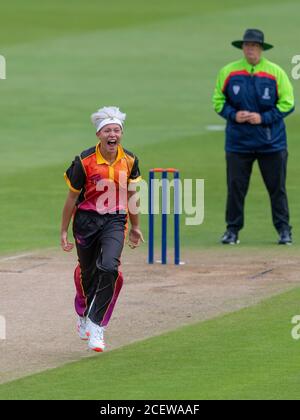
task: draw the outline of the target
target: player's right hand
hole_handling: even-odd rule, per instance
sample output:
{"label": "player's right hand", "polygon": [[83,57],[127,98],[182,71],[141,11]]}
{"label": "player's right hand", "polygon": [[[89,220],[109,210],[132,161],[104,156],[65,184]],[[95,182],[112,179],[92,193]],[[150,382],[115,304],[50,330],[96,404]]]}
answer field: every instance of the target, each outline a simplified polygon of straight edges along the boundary
{"label": "player's right hand", "polygon": [[66,232],[62,232],[61,235],[61,245],[62,249],[66,252],[70,252],[74,248],[74,244],[70,243],[68,240],[68,233]]}

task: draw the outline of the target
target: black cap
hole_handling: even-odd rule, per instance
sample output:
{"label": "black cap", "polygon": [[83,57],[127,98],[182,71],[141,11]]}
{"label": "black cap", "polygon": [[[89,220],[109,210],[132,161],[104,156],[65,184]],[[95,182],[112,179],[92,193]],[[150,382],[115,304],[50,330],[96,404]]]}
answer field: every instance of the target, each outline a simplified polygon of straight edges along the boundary
{"label": "black cap", "polygon": [[262,46],[263,50],[268,50],[273,48],[273,45],[264,42],[264,33],[261,31],[257,29],[247,29],[244,35],[244,36],[243,40],[233,41],[232,44],[235,47],[241,49],[243,48],[243,43],[246,42],[254,42],[259,44]]}

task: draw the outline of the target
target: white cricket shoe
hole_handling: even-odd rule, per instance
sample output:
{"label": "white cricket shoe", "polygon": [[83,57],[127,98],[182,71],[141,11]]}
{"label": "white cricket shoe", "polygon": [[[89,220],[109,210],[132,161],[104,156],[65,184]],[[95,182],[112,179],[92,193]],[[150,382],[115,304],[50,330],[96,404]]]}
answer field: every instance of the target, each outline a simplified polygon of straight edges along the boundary
{"label": "white cricket shoe", "polygon": [[105,350],[104,333],[104,327],[102,327],[94,323],[89,319],[88,320],[89,340],[88,347],[92,350],[98,352],[102,352]]}
{"label": "white cricket shoe", "polygon": [[78,316],[77,325],[77,331],[79,336],[81,340],[87,341],[89,337],[89,333],[87,327],[87,318]]}

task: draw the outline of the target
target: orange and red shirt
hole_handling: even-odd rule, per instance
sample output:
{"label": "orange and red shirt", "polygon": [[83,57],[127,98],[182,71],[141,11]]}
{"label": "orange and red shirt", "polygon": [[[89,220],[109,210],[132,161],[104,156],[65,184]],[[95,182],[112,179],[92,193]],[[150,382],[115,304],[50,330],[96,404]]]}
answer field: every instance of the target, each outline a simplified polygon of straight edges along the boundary
{"label": "orange and red shirt", "polygon": [[134,154],[124,149],[119,144],[117,157],[115,161],[111,164],[104,159],[100,151],[99,144],[81,153],[80,156],[76,156],[71,165],[64,174],[65,179],[71,191],[80,193],[77,202],[77,208],[86,211],[95,211],[101,214],[120,212],[128,212],[128,201],[127,196],[128,184],[132,182],[137,182],[141,180],[138,159]]}

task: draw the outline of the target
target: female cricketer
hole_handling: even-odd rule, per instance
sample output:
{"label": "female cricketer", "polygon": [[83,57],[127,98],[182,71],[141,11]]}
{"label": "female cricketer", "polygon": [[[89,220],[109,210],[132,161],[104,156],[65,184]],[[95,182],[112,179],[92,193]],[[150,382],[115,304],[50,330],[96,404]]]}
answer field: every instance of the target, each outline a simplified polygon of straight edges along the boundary
{"label": "female cricketer", "polygon": [[76,157],[64,175],[69,188],[69,192],[63,210],[61,230],[61,246],[64,251],[70,252],[74,246],[68,239],[68,230],[70,222],[73,215],[73,235],[75,240],[78,258],[78,264],[75,270],[74,277],[76,288],[75,308],[78,315],[77,330],[81,339],[88,340],[89,348],[100,353],[105,349],[104,334],[104,329],[108,324],[123,283],[123,276],[119,269],[121,255],[126,237],[128,216],[131,223],[131,228],[129,234],[129,245],[134,248],[144,241],[139,225],[138,211],[132,211],[128,205],[135,192],[128,191],[130,183],[136,183],[141,179],[137,156],[122,148],[121,141],[123,134],[123,126],[126,116],[116,107],[104,107],[91,116],[92,121],[96,128],[96,135],[99,141],[97,145],[86,150]]}

